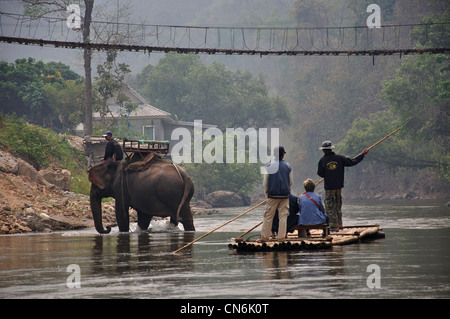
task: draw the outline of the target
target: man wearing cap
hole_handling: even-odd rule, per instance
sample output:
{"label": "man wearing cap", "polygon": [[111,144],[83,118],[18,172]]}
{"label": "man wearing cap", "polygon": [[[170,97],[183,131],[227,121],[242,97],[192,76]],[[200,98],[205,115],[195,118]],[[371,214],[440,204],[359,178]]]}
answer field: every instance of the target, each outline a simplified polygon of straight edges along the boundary
{"label": "man wearing cap", "polygon": [[342,202],[341,190],[344,186],[344,167],[347,167],[357,165],[369,151],[365,148],[359,155],[352,159],[342,155],[336,154],[331,150],[335,148],[330,141],[324,141],[319,149],[323,150],[324,156],[319,160],[317,174],[324,178],[325,198],[325,206],[326,212],[329,217],[329,223],[331,230],[336,231],[343,227],[342,218],[342,210],[341,212]]}
{"label": "man wearing cap", "polygon": [[260,241],[266,241],[270,239],[273,218],[277,209],[278,209],[279,222],[277,240],[285,240],[287,229],[287,219],[289,215],[289,199],[290,189],[293,183],[293,174],[291,165],[283,160],[284,158],[285,150],[283,146],[280,146],[274,149],[274,153],[277,159],[266,165],[266,170],[267,174],[264,175],[264,180],[263,185],[265,193],[268,198],[264,212],[264,217]]}
{"label": "man wearing cap", "polygon": [[119,161],[123,159],[123,152],[121,147],[118,142],[112,139],[112,132],[108,131],[103,135],[103,136],[108,143],[107,144],[105,150],[104,160],[107,161],[111,158],[113,162]]}

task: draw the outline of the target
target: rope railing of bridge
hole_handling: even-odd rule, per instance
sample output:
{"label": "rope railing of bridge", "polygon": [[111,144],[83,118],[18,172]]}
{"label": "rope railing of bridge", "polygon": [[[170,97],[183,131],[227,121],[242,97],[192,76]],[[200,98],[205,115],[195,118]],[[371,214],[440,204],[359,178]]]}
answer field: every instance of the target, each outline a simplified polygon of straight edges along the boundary
{"label": "rope railing of bridge", "polygon": [[[89,42],[82,42],[80,30],[72,30],[66,25],[67,18],[44,17],[36,18],[24,15],[0,12],[0,42],[69,48],[87,48],[95,50],[107,50],[111,49],[123,51],[164,52],[252,55],[380,55],[431,53],[450,53],[450,42],[449,38],[450,22],[438,23],[391,25],[383,25],[379,28],[369,28],[365,26],[297,28],[289,27],[249,27],[156,25],[92,21],[91,26],[91,38]],[[421,28],[413,37],[410,32],[415,28]]]}

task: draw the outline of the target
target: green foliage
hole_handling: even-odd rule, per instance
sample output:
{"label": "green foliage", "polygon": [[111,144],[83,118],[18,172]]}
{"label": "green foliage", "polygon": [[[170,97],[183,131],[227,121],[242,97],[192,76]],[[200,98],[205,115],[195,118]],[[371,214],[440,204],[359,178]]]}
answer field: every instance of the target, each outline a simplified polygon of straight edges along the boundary
{"label": "green foliage", "polygon": [[2,93],[0,96],[0,105],[2,105],[2,113],[9,114],[15,113],[20,117],[25,116],[30,122],[60,131],[69,131],[74,129],[81,119],[84,94],[81,93],[84,87],[76,73],[70,70],[70,67],[58,62],[50,62],[46,64],[41,61],[36,62],[33,58],[19,59],[13,63],[0,62],[0,90]]}
{"label": "green foliage", "polygon": [[[377,113],[372,114],[367,118],[357,118],[353,123],[351,127],[348,131],[344,139],[335,146],[339,152],[351,156],[355,156],[360,153],[363,149],[372,145],[399,127],[400,125],[394,114],[389,111],[382,111]],[[371,150],[367,160],[370,161],[383,162],[389,165],[396,166],[406,165],[406,157],[409,151],[400,136],[404,136],[404,131],[401,130],[387,140],[381,143]]]}
{"label": "green foliage", "polygon": [[[231,128],[265,127],[276,126],[289,122],[290,115],[285,101],[279,96],[269,98],[268,89],[262,77],[255,78],[250,72],[232,71],[226,69],[225,65],[216,62],[208,65],[201,62],[199,55],[186,55],[168,54],[156,65],[147,67],[136,78],[137,89],[155,106],[168,111],[176,118],[187,121],[201,119],[204,123],[217,125],[220,129]],[[220,190],[229,190],[246,194],[250,193],[261,179],[260,168],[261,163],[236,163],[232,164],[220,163],[183,164],[183,166],[194,181],[198,193]]]}
{"label": "green foliage", "polygon": [[[245,163],[237,163],[236,157],[234,163],[184,163],[183,167],[193,180],[195,185],[197,194],[203,194],[219,190],[227,190],[247,195],[253,191],[258,183],[262,182],[262,176],[260,173],[260,163],[249,163],[249,150],[245,150]],[[226,151],[226,133],[223,136],[223,147],[222,151],[225,157]],[[202,150],[205,150],[205,146],[210,143],[214,143],[214,138],[210,141],[204,141]],[[237,143],[235,139],[234,146],[234,150],[235,158],[237,155]]]}
{"label": "green foliage", "polygon": [[209,65],[201,63],[199,57],[195,55],[186,55],[168,54],[153,67],[144,69],[148,76],[140,74],[137,79],[146,79],[146,84],[138,83],[141,93],[154,105],[169,112],[179,119],[192,121],[196,119],[202,119],[205,123],[216,124],[219,128],[248,127],[266,127],[290,121],[286,102],[280,97],[269,97],[267,87],[262,77],[255,78],[248,72],[238,71],[234,72],[227,70],[223,64],[215,62]]}
{"label": "green foliage", "polygon": [[450,115],[448,110],[449,96],[449,89],[448,84],[450,79],[448,69],[450,58],[446,55],[420,55],[407,60],[398,71],[396,76],[392,79],[385,82],[382,92],[382,98],[389,102],[393,111],[399,118],[400,123],[404,126],[411,138],[418,142],[426,142],[431,138],[436,139],[442,147],[448,147],[448,137],[450,134]]}
{"label": "green foliage", "polygon": [[259,164],[231,163],[232,164],[222,163],[215,163],[209,164],[205,163],[193,164],[183,164],[183,167],[192,179],[196,188],[196,193],[207,193],[219,190],[227,190],[247,195],[254,190],[256,185],[261,179]]}
{"label": "green foliage", "polygon": [[189,93],[189,89],[187,79],[190,72],[201,64],[199,56],[190,54],[186,55],[168,54],[162,58],[156,66],[150,67],[148,66],[144,68],[143,72],[149,72],[145,74],[140,72],[137,79],[142,79],[141,85],[144,87],[139,91],[155,106],[168,111],[173,115],[177,115],[180,119],[186,119],[190,112],[184,106],[182,98]]}
{"label": "green foliage", "polygon": [[380,95],[390,106],[389,110],[376,113],[367,118],[357,118],[353,123],[345,138],[340,144],[343,151],[354,152],[370,145],[382,137],[380,132],[388,133],[398,127],[402,127],[401,131],[393,138],[377,147],[376,151],[372,152],[370,158],[379,162],[383,162],[392,167],[407,167],[415,169],[431,168],[439,172],[450,181],[450,155],[448,146],[450,133],[449,94],[449,66],[450,58],[445,55],[419,55],[405,60],[401,67],[393,78],[385,81]]}
{"label": "green foliage", "polygon": [[48,102],[48,104],[52,106],[51,113],[56,115],[58,113],[58,120],[57,124],[53,125],[52,128],[61,131],[73,132],[77,124],[83,121],[84,113],[83,106],[85,103],[84,84],[82,81],[74,80],[66,80],[60,85],[48,83],[43,86],[44,95]]}
{"label": "green foliage", "polygon": [[[119,91],[124,84],[125,75],[131,72],[128,65],[124,63],[117,63],[117,51],[109,50],[106,55],[106,61],[96,67],[98,75],[94,86],[94,98],[96,102],[93,108],[100,113],[102,120],[101,126],[103,130],[113,125],[116,125],[118,119],[115,119],[113,123],[106,123],[104,118],[108,113],[113,112],[121,113],[122,112],[129,112],[136,108],[136,105],[130,103],[130,99]],[[119,110],[112,110],[108,107],[112,98],[115,98],[115,104],[119,106]]]}
{"label": "green foliage", "polygon": [[421,45],[425,46],[441,48],[440,47],[450,47],[450,26],[447,24],[450,19],[450,8],[447,8],[444,13],[434,15],[430,17],[426,17],[421,20],[420,23],[425,24],[436,23],[430,26],[425,25],[417,27],[411,32],[411,38],[418,41]]}
{"label": "green foliage", "polygon": [[[424,54],[399,58],[376,57],[374,66],[370,58],[361,57],[332,59],[328,58],[310,58],[300,66],[298,62],[293,62],[290,67],[297,72],[293,78],[293,97],[296,104],[293,121],[296,125],[291,130],[294,152],[300,161],[291,160],[296,176],[309,176],[316,171],[317,160],[323,155],[317,149],[322,141],[329,140],[337,144],[336,152],[353,157],[398,127],[403,127],[400,131],[370,151],[367,161],[386,164],[390,168],[427,169],[436,171],[449,179],[449,98],[450,94],[449,77],[450,64],[448,55]],[[346,5],[350,9],[345,16],[348,21],[338,25],[365,25],[365,20],[369,14],[365,10],[371,1],[327,1],[295,1],[293,7],[295,16],[299,24],[314,20],[318,25],[320,21],[337,21],[339,14]],[[412,1],[407,3],[390,0],[376,2],[381,6],[382,22],[390,21],[401,23],[408,20],[407,14],[437,12],[438,14],[419,22],[444,22],[449,20],[449,11],[437,11],[438,3]],[[436,25],[427,28],[420,26],[411,32],[412,44],[418,40],[422,45],[432,45],[438,47],[447,46],[450,35],[447,25]],[[404,7],[415,9],[410,12],[399,12]]]}

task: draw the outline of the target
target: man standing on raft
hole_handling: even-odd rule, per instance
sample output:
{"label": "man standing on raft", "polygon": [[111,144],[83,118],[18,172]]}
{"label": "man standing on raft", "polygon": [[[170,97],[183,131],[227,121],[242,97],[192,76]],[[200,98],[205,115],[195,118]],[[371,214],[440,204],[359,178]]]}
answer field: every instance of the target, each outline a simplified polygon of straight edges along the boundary
{"label": "man standing on raft", "polygon": [[266,174],[264,176],[264,180],[263,185],[265,193],[268,198],[264,212],[264,218],[261,233],[261,238],[258,242],[268,241],[270,238],[273,218],[277,209],[279,219],[277,240],[281,241],[285,239],[287,231],[287,219],[289,215],[289,201],[290,189],[293,183],[293,174],[291,165],[283,160],[286,153],[283,146],[280,146],[274,149],[275,160],[266,165]]}
{"label": "man standing on raft", "polygon": [[342,208],[342,203],[341,190],[344,186],[344,167],[347,167],[356,165],[363,160],[364,156],[368,153],[368,149],[364,149],[359,155],[352,159],[342,155],[335,154],[332,150],[334,147],[330,141],[324,141],[319,149],[323,150],[324,156],[319,160],[317,174],[321,177],[323,177],[325,182],[324,189],[325,187],[325,206],[326,212],[329,217],[329,225],[332,231],[337,231],[343,228],[341,206]]}

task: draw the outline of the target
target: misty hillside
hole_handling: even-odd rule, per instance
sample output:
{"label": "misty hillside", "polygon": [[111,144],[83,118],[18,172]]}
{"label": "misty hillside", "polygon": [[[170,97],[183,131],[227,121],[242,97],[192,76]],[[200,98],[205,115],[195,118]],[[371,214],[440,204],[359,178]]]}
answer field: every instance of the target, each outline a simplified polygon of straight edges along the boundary
{"label": "misty hillside", "polygon": [[[346,197],[390,198],[396,195],[411,198],[425,198],[446,197],[450,188],[449,119],[449,55],[425,55],[403,56],[275,56],[199,55],[200,63],[206,67],[213,65],[224,72],[248,72],[265,87],[270,98],[277,99],[289,111],[277,125],[281,131],[281,142],[287,149],[286,160],[293,165],[295,180],[294,192],[302,193],[302,181],[309,177],[316,179],[317,163],[323,153],[317,149],[324,140],[331,140],[336,147],[336,152],[352,157],[398,127],[402,127],[400,132],[372,150],[361,164],[347,171]],[[217,26],[324,27],[339,26],[360,26],[366,24],[368,0],[308,0],[196,0],[128,1],[127,15],[122,18],[127,22],[168,25]],[[449,1],[379,0],[382,24],[411,24],[423,22],[449,22]],[[12,63],[15,59],[32,57],[36,60],[64,62],[82,76],[83,66],[81,51],[0,44],[1,59]],[[154,99],[155,93],[144,88],[148,81],[148,71],[166,56],[162,53],[130,53],[120,52],[117,59],[129,65],[128,82],[152,103],[157,103]],[[450,31],[447,27],[440,33],[418,27],[403,36],[420,38],[423,44],[448,40]],[[99,19],[109,10],[113,10],[121,2],[96,0],[94,16]],[[1,11],[21,10],[15,2],[0,2]],[[93,70],[105,59],[105,53],[94,53]],[[205,112],[201,119],[204,123],[217,124]],[[191,97],[187,113],[195,113]],[[339,34],[331,34],[335,41],[339,40]],[[187,96],[180,96],[179,101],[187,101]],[[164,105],[157,106],[165,110]]]}
{"label": "misty hillside", "polygon": [[[283,134],[281,143],[289,149],[287,159],[294,167],[296,182],[295,191],[302,192],[302,181],[308,177],[316,178],[317,161],[322,155],[318,148],[323,140],[329,140],[338,145],[337,151],[351,157],[355,156],[363,149],[398,127],[405,126],[399,134],[371,151],[365,162],[356,168],[348,169],[346,188],[349,197],[377,197],[390,198],[399,194],[404,197],[440,197],[448,191],[448,150],[444,141],[449,141],[448,120],[448,97],[435,102],[437,116],[447,114],[446,124],[435,118],[442,131],[419,129],[420,123],[406,123],[406,118],[420,116],[416,111],[422,107],[429,108],[429,102],[414,100],[418,105],[407,114],[400,114],[395,107],[396,92],[391,89],[397,79],[410,78],[408,87],[419,85],[411,71],[415,66],[433,64],[437,74],[430,70],[428,81],[439,81],[439,70],[446,62],[434,64],[439,58],[384,56],[338,57],[306,57],[202,56],[204,63],[219,62],[234,70],[250,70],[254,75],[261,74],[269,88],[270,94],[282,97],[288,104],[291,120],[281,127]],[[190,25],[240,25],[263,26],[340,26],[363,25],[367,16],[366,9],[370,1],[210,1],[207,6],[199,1],[196,14],[186,23]],[[378,3],[382,9],[382,21],[387,24],[419,23],[425,16],[438,18],[448,11],[448,3],[441,1],[429,2],[396,0],[388,0]],[[357,123],[367,120],[366,127],[378,125],[378,129],[358,133],[359,140],[346,139],[349,129],[358,130]],[[430,149],[426,142],[430,137],[440,141]],[[385,117],[383,128],[370,118]],[[434,187],[423,187],[422,180],[433,181]],[[440,81],[448,81],[448,72],[445,72]],[[410,130],[421,130],[422,134],[410,134]],[[439,93],[429,91],[422,94],[432,96]],[[430,160],[422,161],[423,156],[431,156]],[[187,12],[195,6],[188,6]]]}

